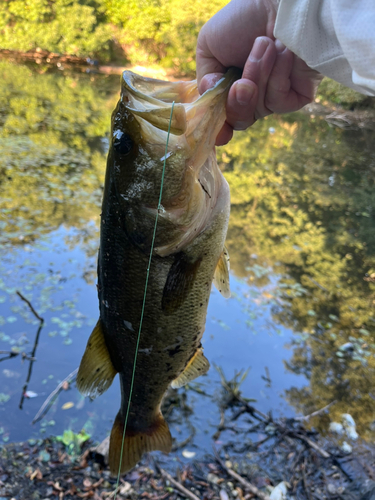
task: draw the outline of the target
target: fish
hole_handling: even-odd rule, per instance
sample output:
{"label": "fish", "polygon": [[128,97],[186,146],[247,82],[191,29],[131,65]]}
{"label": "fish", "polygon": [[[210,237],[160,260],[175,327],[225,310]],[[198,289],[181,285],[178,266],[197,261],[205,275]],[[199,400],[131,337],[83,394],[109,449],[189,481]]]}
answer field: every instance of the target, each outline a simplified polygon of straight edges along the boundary
{"label": "fish", "polygon": [[[225,245],[230,208],[230,194],[229,187],[218,166],[214,147],[215,139],[226,119],[225,104],[229,88],[239,76],[235,69],[230,69],[214,87],[199,95],[196,81],[170,82],[143,77],[127,70],[122,74],[120,99],[112,115],[112,126],[103,194],[98,262],[98,277],[99,319],[90,336],[77,375],[77,386],[80,392],[93,398],[107,390],[118,372],[121,386],[121,405],[110,434],[109,463],[111,474],[126,473],[138,463],[144,452],[159,450],[168,454],[172,446],[172,436],[161,411],[161,402],[169,387],[178,388],[208,371],[210,365],[203,353],[201,339],[203,335],[212,281],[225,297],[230,297],[229,276],[229,257]],[[148,280],[141,333],[137,344],[147,273]],[[149,262],[156,216],[158,217],[150,266]],[[135,378],[129,407],[133,366],[136,361]],[[159,199],[164,161],[165,173],[160,206]],[[129,410],[122,452],[122,442],[127,410]]]}

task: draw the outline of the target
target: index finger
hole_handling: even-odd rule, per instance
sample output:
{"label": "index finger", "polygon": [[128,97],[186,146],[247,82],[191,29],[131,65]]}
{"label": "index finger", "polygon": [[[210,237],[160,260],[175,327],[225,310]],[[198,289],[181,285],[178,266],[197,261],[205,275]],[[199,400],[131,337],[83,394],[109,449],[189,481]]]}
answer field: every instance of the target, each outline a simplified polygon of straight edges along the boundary
{"label": "index finger", "polygon": [[198,37],[196,53],[196,66],[198,89],[201,94],[213,86],[219,80],[226,70],[225,66],[216,58],[208,48],[206,38],[203,29],[202,30]]}

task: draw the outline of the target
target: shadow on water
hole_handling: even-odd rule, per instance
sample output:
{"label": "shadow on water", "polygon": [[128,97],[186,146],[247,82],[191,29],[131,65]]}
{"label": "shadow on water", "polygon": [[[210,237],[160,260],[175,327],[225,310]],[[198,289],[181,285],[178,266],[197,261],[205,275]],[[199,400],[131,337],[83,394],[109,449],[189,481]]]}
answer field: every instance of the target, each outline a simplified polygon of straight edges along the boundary
{"label": "shadow on water", "polygon": [[[218,151],[218,160],[231,187],[232,207],[228,241],[232,270],[232,298],[226,302],[217,292],[212,292],[204,340],[205,353],[212,365],[217,364],[228,378],[250,369],[241,387],[244,395],[257,401],[258,410],[282,415],[307,414],[336,401],[327,414],[313,422],[324,433],[330,420],[338,420],[343,412],[354,416],[360,436],[373,440],[375,433],[374,411],[375,353],[374,283],[362,279],[375,271],[375,196],[373,188],[375,165],[374,131],[346,130],[329,126],[323,118],[300,113],[282,117],[268,117]],[[119,406],[119,389],[117,383],[94,403],[83,399],[73,385],[65,387],[43,421],[32,427],[30,423],[49,393],[78,365],[88,337],[98,315],[96,291],[96,260],[100,207],[110,115],[118,96],[119,78],[100,75],[48,73],[0,61],[0,349],[23,354],[3,361],[0,372],[0,439],[16,441],[83,428],[97,440],[106,437]],[[167,413],[177,445],[195,447],[197,453],[208,447],[220,424],[221,374],[212,367],[207,376],[169,396]],[[28,369],[22,358],[29,356],[38,321],[24,302],[15,294],[18,289],[45,320],[28,389],[33,397],[24,401],[23,410],[18,409],[19,397]]]}

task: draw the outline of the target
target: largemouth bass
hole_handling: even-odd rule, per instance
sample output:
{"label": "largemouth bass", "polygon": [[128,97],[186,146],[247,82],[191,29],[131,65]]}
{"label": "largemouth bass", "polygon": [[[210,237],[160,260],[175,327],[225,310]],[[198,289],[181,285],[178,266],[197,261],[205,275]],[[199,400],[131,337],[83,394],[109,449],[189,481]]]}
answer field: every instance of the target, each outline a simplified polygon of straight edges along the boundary
{"label": "largemouth bass", "polygon": [[[166,170],[151,265],[136,367],[134,386],[126,429],[121,467],[121,474],[135,466],[144,452],[154,450],[171,451],[172,437],[160,409],[162,399],[169,386],[178,388],[209,370],[209,363],[203,354],[201,343],[212,281],[226,298],[229,294],[228,256],[224,247],[230,208],[229,187],[217,165],[214,147],[215,139],[225,120],[225,103],[229,88],[238,75],[232,69],[214,87],[199,97],[196,82],[167,82],[141,77],[128,71],[123,73],[120,99],[112,116],[112,133],[107,165],[101,220],[101,232],[98,262],[98,289],[100,318],[89,339],[78,371],[77,386],[81,392],[92,397],[104,393],[119,372],[121,388],[121,406],[114,423],[110,438],[109,461],[111,472],[117,474],[120,463],[121,446],[128,403],[150,252],[161,184],[163,164],[166,156]],[[167,155],[165,151],[172,102],[175,101]]]}

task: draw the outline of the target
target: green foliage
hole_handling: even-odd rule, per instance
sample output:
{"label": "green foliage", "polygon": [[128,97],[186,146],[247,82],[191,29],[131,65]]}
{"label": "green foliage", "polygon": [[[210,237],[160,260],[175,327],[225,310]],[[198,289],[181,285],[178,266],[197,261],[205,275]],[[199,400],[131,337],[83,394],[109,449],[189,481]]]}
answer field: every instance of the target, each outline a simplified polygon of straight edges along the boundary
{"label": "green foliage", "polygon": [[335,81],[325,77],[319,86],[317,96],[322,102],[328,101],[335,104],[338,104],[347,109],[351,109],[363,105],[364,103],[369,104],[368,100],[368,96],[359,93]]}
{"label": "green foliage", "polygon": [[0,2],[0,48],[24,51],[39,48],[55,52],[86,56],[99,56],[106,59],[110,57],[113,44],[121,47],[127,59],[134,64],[148,64],[158,62],[164,66],[173,68],[180,73],[191,73],[195,71],[195,49],[198,33],[203,24],[228,2],[227,0],[213,0],[209,2],[197,2],[193,0],[95,0],[10,0],[6,2]]}
{"label": "green foliage", "polygon": [[158,62],[165,66],[173,68],[180,73],[192,73],[195,69],[195,49],[198,33],[203,24],[227,3],[227,0],[214,0],[210,2],[197,2],[193,0],[144,0],[137,2],[130,0],[124,0],[120,3],[116,0],[106,0],[106,10],[109,21],[120,28],[117,32],[117,38],[119,43],[123,44],[128,57],[133,64],[147,64]]}
{"label": "green foliage", "polygon": [[43,49],[55,52],[87,56],[93,55],[99,51],[104,52],[108,50],[111,37],[110,26],[102,22],[103,8],[100,2],[94,2],[87,0],[56,0],[52,1],[42,0],[10,0],[6,2],[0,2],[0,48],[25,51],[39,47]]}
{"label": "green foliage", "polygon": [[[332,128],[321,118],[309,118],[303,115],[291,115],[285,118],[270,117],[258,123],[245,134],[239,133],[229,145],[219,150],[220,163],[231,188],[232,208],[227,244],[231,259],[231,267],[238,276],[250,276],[249,280],[259,286],[267,286],[268,301],[273,305],[273,319],[296,332],[292,361],[286,366],[290,371],[307,376],[310,385],[302,389],[294,388],[286,392],[288,401],[306,415],[333,401],[337,401],[330,411],[333,420],[348,411],[356,420],[360,435],[373,438],[369,426],[373,419],[375,407],[373,388],[375,384],[375,317],[374,313],[375,285],[363,280],[365,273],[375,272],[375,173],[373,159],[374,134]],[[275,274],[281,278],[273,285]]]}
{"label": "green foliage", "polygon": [[56,436],[56,440],[63,443],[67,450],[70,455],[76,455],[80,453],[80,450],[83,443],[90,439],[91,435],[89,434],[83,428],[79,433],[75,433],[70,429],[65,430],[62,436]]}

